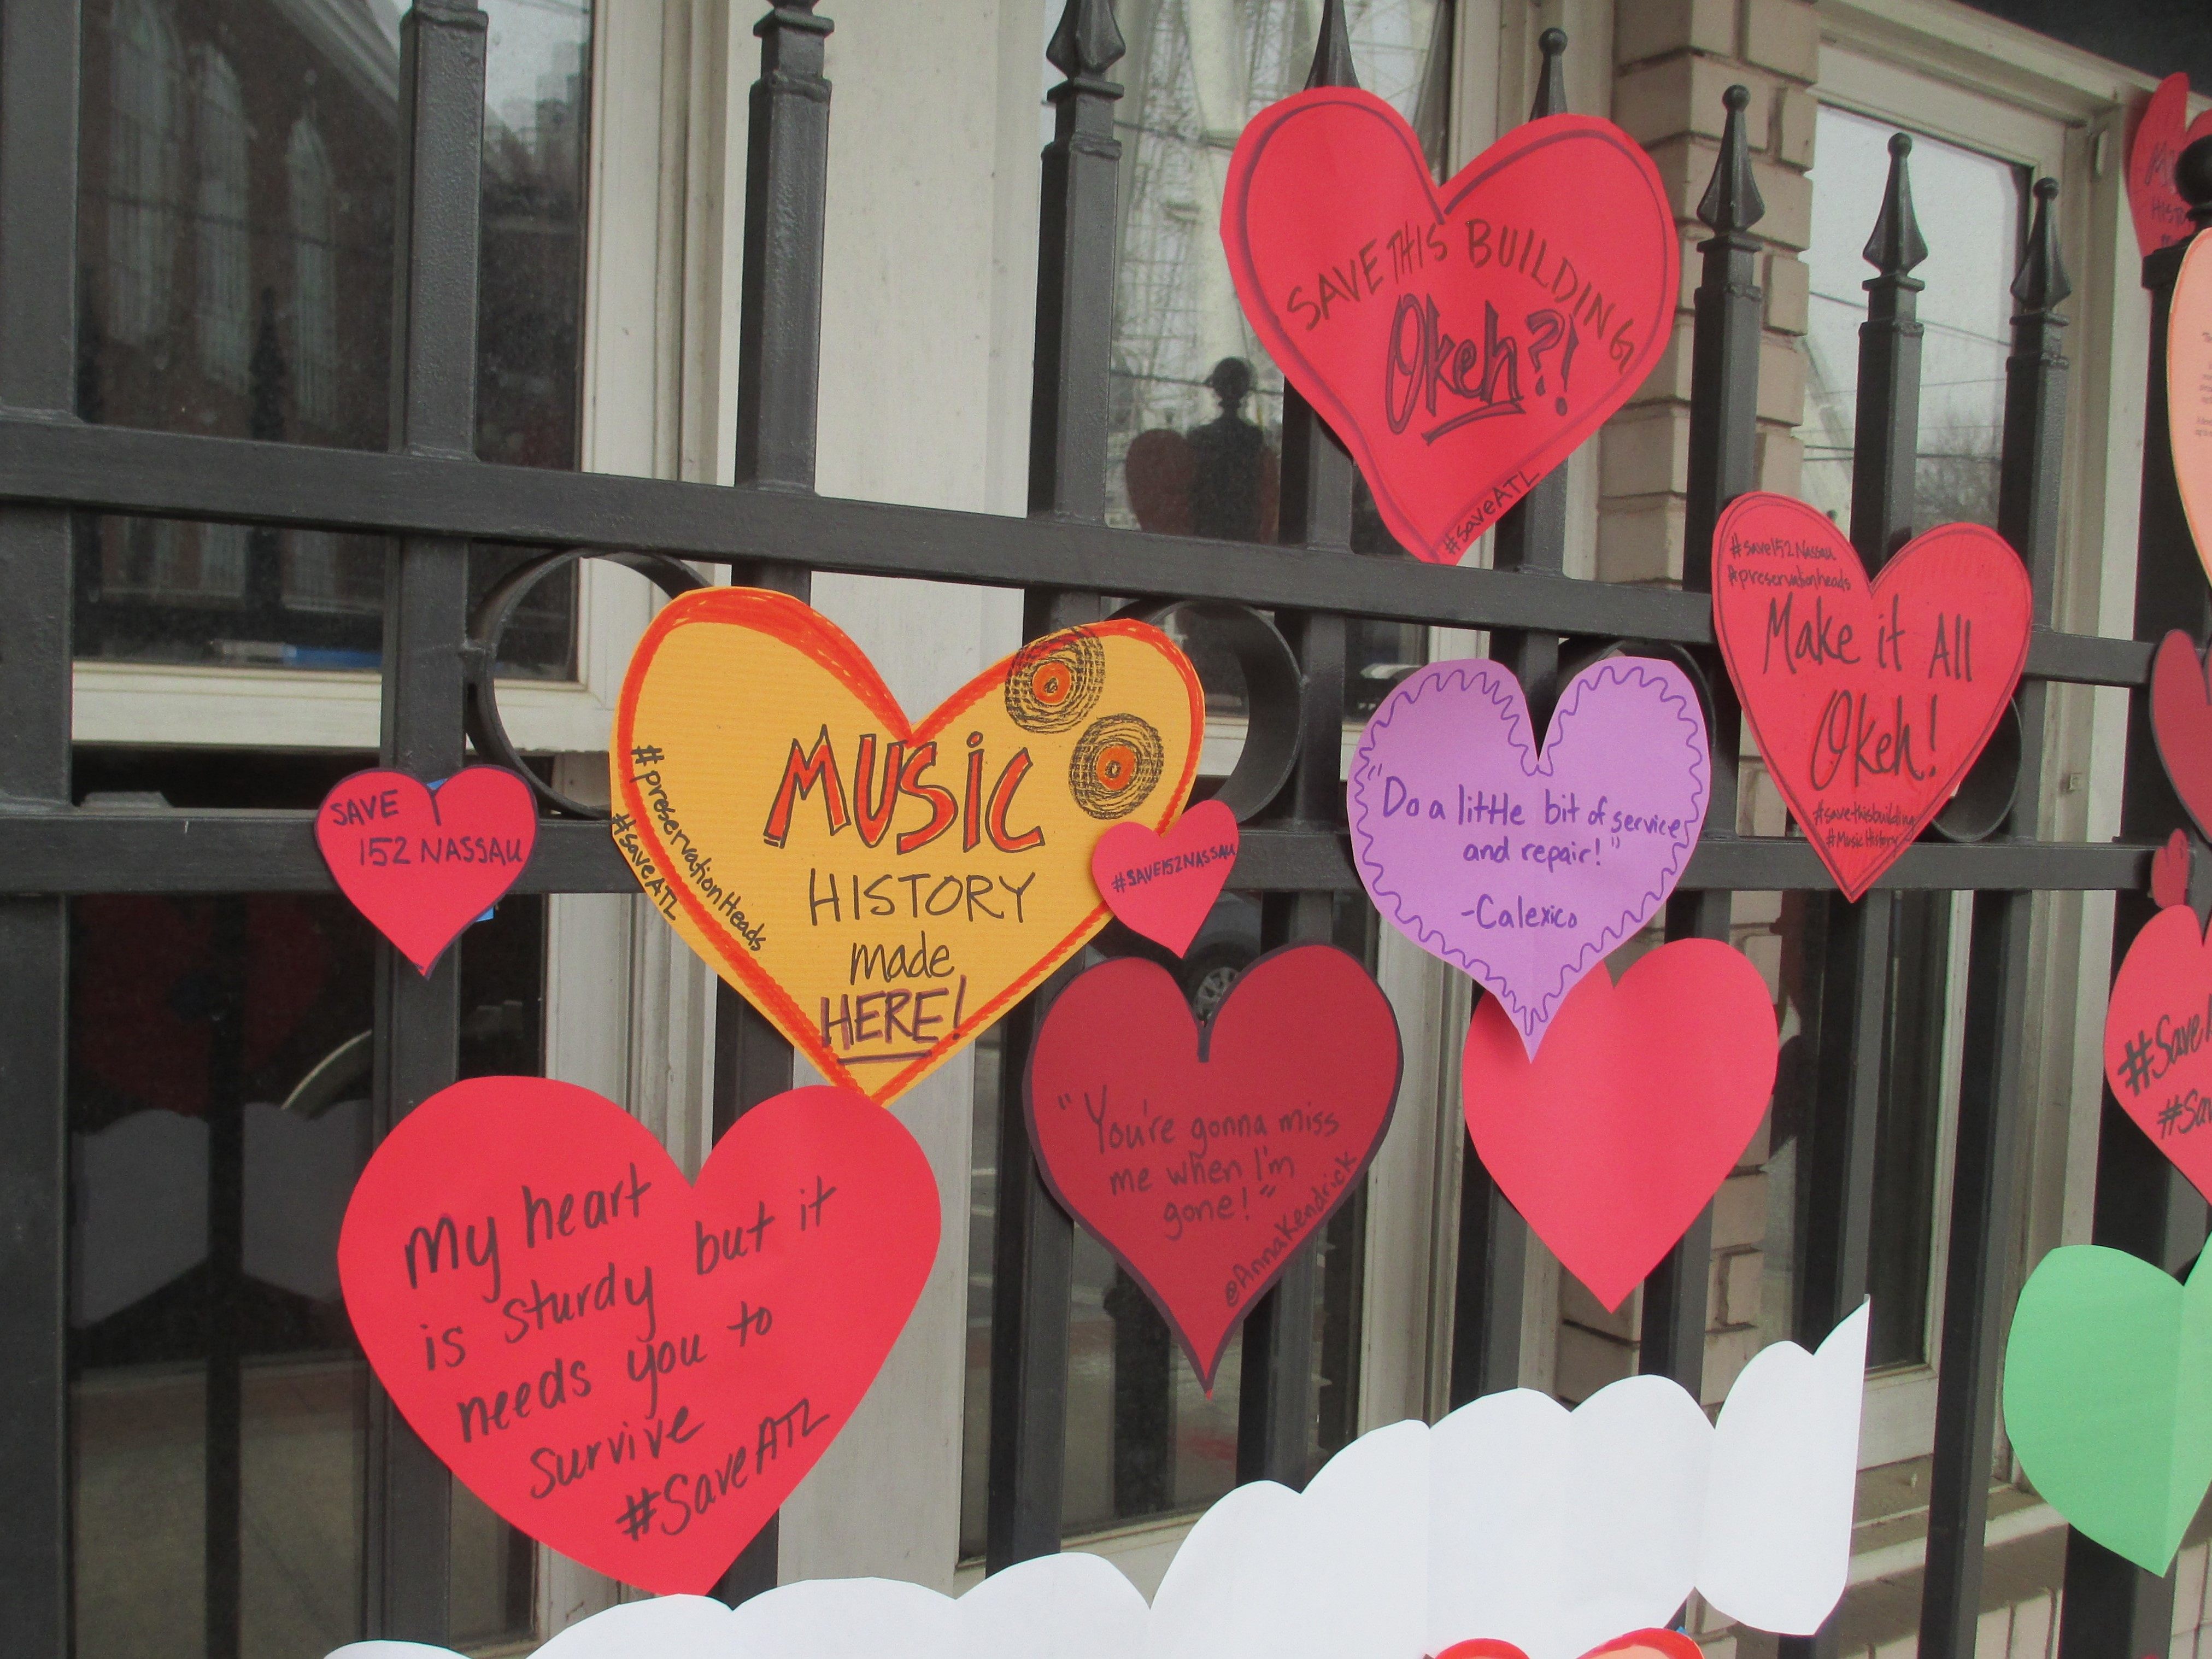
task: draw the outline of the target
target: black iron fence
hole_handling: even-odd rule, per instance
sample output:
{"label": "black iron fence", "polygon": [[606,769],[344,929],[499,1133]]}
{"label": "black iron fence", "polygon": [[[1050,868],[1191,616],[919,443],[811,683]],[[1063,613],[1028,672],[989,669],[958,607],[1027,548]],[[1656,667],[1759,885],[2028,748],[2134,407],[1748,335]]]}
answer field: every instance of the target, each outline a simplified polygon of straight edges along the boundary
{"label": "black iron fence", "polygon": [[[1669,935],[1726,938],[1735,889],[1814,892],[1820,970],[1801,1204],[1796,1335],[1814,1344],[1865,1292],[1883,1015],[1896,896],[1913,889],[1974,892],[1920,1652],[1954,1659],[1973,1651],[2014,1224],[2031,921],[2038,890],[2116,890],[2118,951],[2148,917],[2147,854],[2183,817],[2151,747],[2145,697],[2131,700],[2122,844],[2053,844],[2037,838],[2050,684],[2145,686],[2152,641],[2176,626],[2205,638],[2212,599],[2184,523],[2166,443],[2163,337],[2179,248],[2145,262],[2154,313],[2134,641],[2052,631],[2066,383],[2054,185],[2044,181],[2016,283],[1997,520],[2031,570],[2037,596],[2010,821],[1979,842],[1916,844],[1860,904],[1844,904],[1805,841],[1735,834],[1740,714],[1712,645],[1709,548],[1719,511],[1754,483],[1759,214],[1737,92],[1700,216],[1685,580],[1679,592],[1567,579],[1565,479],[1544,481],[1498,526],[1493,569],[1353,556],[1347,458],[1293,392],[1285,395],[1279,544],[1203,543],[1105,526],[1119,38],[1110,0],[1070,0],[1049,45],[1056,134],[1044,153],[1027,519],[821,499],[812,493],[830,88],[821,72],[830,22],[801,0],[768,11],[750,114],[735,489],[528,470],[471,459],[485,18],[465,0],[420,0],[404,25],[392,448],[378,454],[85,425],[75,411],[78,0],[0,0],[0,1650],[62,1659],[71,1650],[64,988],[70,896],[329,890],[306,812],[83,813],[70,805],[72,515],[94,511],[376,534],[391,539],[383,662],[383,763],[433,779],[459,769],[470,738],[496,754],[485,623],[471,633],[464,556],[471,541],[621,556],[680,586],[679,557],[805,598],[815,568],[1020,586],[1030,635],[1103,616],[1109,604],[1208,601],[1267,610],[1304,676],[1295,702],[1254,711],[1297,750],[1286,784],[1252,813],[1232,884],[1263,893],[1266,943],[1329,936],[1332,904],[1359,890],[1344,848],[1339,764],[1348,617],[1486,629],[1540,710],[1567,665],[1618,641],[1681,654],[1711,696],[1715,800],[1667,920]],[[993,1310],[988,1565],[1060,1548],[1072,1230],[1030,1165],[1018,1090],[1035,1000],[1007,1019]],[[1899,159],[1880,219],[1862,347],[1850,537],[1871,570],[1915,526],[1920,245]],[[437,1640],[447,1631],[449,1475],[380,1400],[372,1413],[365,1537],[367,1634]],[[1246,1322],[1237,1474],[1303,1482],[1311,1471],[1316,1267],[1310,1250]],[[1464,1165],[1449,1385],[1454,1403],[1518,1382],[1526,1230],[1469,1152]],[[374,1109],[383,1128],[456,1076],[459,952],[425,979],[379,945]],[[2108,1098],[2100,1154],[2095,1238],[2178,1269],[2204,1238],[2203,1203]],[[2071,1659],[2165,1651],[2172,1588],[2077,1535],[2067,1554],[2063,1651]],[[1710,1218],[1695,1224],[1644,1286],[1640,1364],[1698,1389],[1706,1330]],[[550,795],[523,893],[632,891],[608,830]],[[718,1008],[714,1127],[790,1084],[790,1049],[726,988]],[[240,1575],[210,1508],[209,1652],[235,1651]],[[1316,85],[1355,76],[1334,0],[1313,59]],[[724,1580],[732,1599],[773,1582],[773,1527]],[[1552,40],[1536,112],[1563,106]]]}

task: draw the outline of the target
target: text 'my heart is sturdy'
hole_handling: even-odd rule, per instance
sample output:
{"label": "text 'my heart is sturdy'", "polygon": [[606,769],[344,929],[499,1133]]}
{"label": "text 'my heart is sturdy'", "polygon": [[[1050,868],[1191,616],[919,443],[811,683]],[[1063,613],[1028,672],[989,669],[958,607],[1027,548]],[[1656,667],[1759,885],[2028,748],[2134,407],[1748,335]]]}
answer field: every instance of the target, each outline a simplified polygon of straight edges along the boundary
{"label": "text 'my heart is sturdy'", "polygon": [[1910,540],[1869,584],[1856,551],[1824,513],[1784,495],[1754,491],[1733,501],[1717,525],[1712,553],[1713,617],[1718,642],[1767,769],[1792,815],[1848,899],[1857,900],[1936,817],[1960,785],[2006,712],[2026,660],[2031,620],[2030,580],[2015,552],[1994,532],[1980,525],[1947,524]]}
{"label": "text 'my heart is sturdy'", "polygon": [[1194,1018],[1176,980],[1157,963],[1135,956],[1109,960],[1081,974],[1049,1006],[1033,1045],[1024,1098],[1040,1172],[1056,1200],[1112,1253],[1161,1310],[1208,1390],[1231,1332],[1305,1243],[1351,1194],[1379,1146],[1394,1106],[1402,1060],[1398,1030],[1389,1000],[1359,962],[1333,946],[1312,943],[1270,951],[1247,969],[1203,1029]]}
{"label": "text 'my heart is sturdy'", "polygon": [[906,1322],[934,1260],[941,1217],[937,1186],[921,1148],[894,1115],[849,1091],[816,1087],[782,1093],[746,1111],[689,1183],[649,1129],[602,1096],[551,1079],[493,1076],[456,1083],[400,1120],[364,1170],[345,1215],[337,1258],[347,1310],[369,1363],[410,1426],[471,1492],[521,1530],[607,1577],[661,1594],[704,1593],[815,1463],[852,1415]]}
{"label": "text 'my heart is sturdy'", "polygon": [[1562,690],[1540,755],[1519,682],[1496,662],[1458,659],[1419,668],[1389,695],[1361,734],[1346,787],[1357,871],[1380,914],[1417,945],[1474,977],[1498,999],[1531,1054],[1574,983],[1660,910],[1700,835],[1709,796],[1710,757],[1706,726],[1696,692],[1681,670],[1664,660],[1606,658],[1581,671]]}
{"label": "text 'my heart is sturdy'", "polygon": [[1419,558],[1455,564],[1490,525],[1619,409],[1646,377],[1668,340],[1680,284],[1674,210],[1653,163],[1631,136],[1608,122],[1571,115],[1547,116],[1516,127],[1438,188],[1413,130],[1383,99],[1352,88],[1302,91],[1265,109],[1247,125],[1230,161],[1220,226],[1228,263],[1244,312],[1273,360],[1351,449],[1390,532]]}
{"label": "text 'my heart is sturdy'", "polygon": [[317,844],[341,892],[420,971],[427,974],[452,940],[500,899],[523,872],[534,846],[538,818],[531,789],[522,778],[502,767],[471,766],[430,787],[401,771],[377,769],[352,774],[332,787],[318,810],[315,828]]}
{"label": "text 'my heart is sturdy'", "polygon": [[1204,702],[1191,664],[1157,628],[1113,619],[1047,635],[979,674],[918,723],[910,723],[863,652],[827,618],[787,595],[739,587],[687,592],[665,607],[635,650],[617,710],[611,757],[615,840],[641,886],[678,933],[830,1080],[885,1102],[921,1080],[1079,950],[1109,919],[1091,874],[1093,848],[1107,828],[1127,822],[1161,830],[1181,812],[1198,760]]}

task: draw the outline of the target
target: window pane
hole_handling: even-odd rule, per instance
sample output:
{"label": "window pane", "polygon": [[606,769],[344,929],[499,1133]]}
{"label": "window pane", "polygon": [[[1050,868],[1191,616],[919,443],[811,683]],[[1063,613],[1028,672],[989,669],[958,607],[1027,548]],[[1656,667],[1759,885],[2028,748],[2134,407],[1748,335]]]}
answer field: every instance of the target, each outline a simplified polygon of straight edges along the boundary
{"label": "window pane", "polygon": [[[69,1056],[72,1206],[69,1310],[74,1436],[76,1651],[83,1659],[234,1651],[252,1659],[319,1654],[360,1636],[367,1373],[339,1296],[335,1250],[344,1204],[368,1150],[373,934],[337,896],[259,894],[204,897],[94,896],[71,903]],[[82,805],[120,811],[160,805],[306,806],[363,759],[85,752],[78,757]],[[543,901],[510,898],[463,940],[463,1073],[538,1072]],[[526,1635],[531,1608],[530,1545],[457,1487],[454,1507],[456,1637],[473,1642]]]}
{"label": "window pane", "polygon": [[[2009,350],[2010,286],[2020,257],[2027,179],[2022,168],[1917,134],[1909,165],[1912,192],[1930,252],[1912,275],[1925,284],[1917,306],[1923,330],[1917,527],[1954,521],[1994,524],[2005,361]],[[1875,274],[1862,256],[1886,188],[1891,126],[1824,106],[1818,113],[1812,245],[1804,256],[1810,269],[1811,306],[1805,345],[1808,367],[1803,486],[1806,499],[1848,526],[1856,404],[1858,330],[1867,316],[1864,282]]]}
{"label": "window pane", "polygon": [[[88,0],[81,134],[79,411],[86,420],[191,433],[367,449],[387,443],[399,32],[398,0],[362,0],[357,21],[319,24],[319,10],[265,0],[206,7],[170,0]],[[591,15],[588,0],[485,0],[490,22],[484,134],[477,446],[483,459],[539,466],[573,467],[578,453],[583,153]],[[263,532],[106,518],[81,528],[76,654],[130,660],[364,669],[380,660],[386,550],[380,538],[315,531]],[[560,678],[573,672],[574,575],[547,581],[510,641],[507,672]],[[526,553],[487,548],[472,553],[471,584],[480,591]]]}

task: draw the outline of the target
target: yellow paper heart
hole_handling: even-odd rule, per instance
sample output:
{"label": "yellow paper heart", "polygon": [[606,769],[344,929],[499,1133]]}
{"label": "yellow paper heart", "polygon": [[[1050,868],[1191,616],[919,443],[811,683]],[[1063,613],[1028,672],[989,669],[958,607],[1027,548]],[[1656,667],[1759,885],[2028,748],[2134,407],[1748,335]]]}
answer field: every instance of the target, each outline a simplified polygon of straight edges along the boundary
{"label": "yellow paper heart", "polygon": [[1119,619],[1049,635],[987,670],[913,726],[863,653],[827,618],[785,594],[741,588],[708,588],[681,595],[661,611],[633,653],[618,705],[611,752],[617,842],[645,890],[687,942],[832,1080],[885,1102],[915,1084],[1076,951],[1108,918],[1089,871],[1093,846],[1106,827],[1126,819],[1164,830],[1180,812],[1194,773],[1203,728],[1203,695],[1188,660],[1157,628]]}

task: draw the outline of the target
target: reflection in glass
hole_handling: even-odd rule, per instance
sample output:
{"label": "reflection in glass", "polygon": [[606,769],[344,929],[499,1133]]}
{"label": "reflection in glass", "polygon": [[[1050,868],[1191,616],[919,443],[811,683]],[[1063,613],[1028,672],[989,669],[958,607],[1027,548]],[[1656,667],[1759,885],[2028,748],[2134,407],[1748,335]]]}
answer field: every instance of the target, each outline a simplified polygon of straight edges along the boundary
{"label": "reflection in glass", "polygon": [[[78,411],[88,421],[233,437],[374,449],[388,442],[400,0],[350,0],[359,17],[335,26],[288,0],[234,0],[213,7],[173,0],[93,0],[84,7],[84,90],[80,141]],[[489,29],[482,192],[477,451],[486,460],[568,468],[578,461],[585,120],[592,13],[588,0],[487,0]],[[80,522],[76,649],[82,656],[156,662],[369,669],[379,664],[386,549],[382,538],[313,530],[276,532],[88,517]],[[573,672],[574,574],[542,584],[509,641],[502,672],[562,678]],[[531,550],[474,551],[471,583],[480,592]]]}
{"label": "reflection in glass", "polygon": [[[69,1062],[71,1215],[68,1313],[73,1420],[75,1650],[81,1659],[137,1659],[146,1653],[284,1659],[325,1652],[359,1636],[368,1379],[339,1296],[335,1249],[346,1199],[368,1152],[373,934],[337,897],[258,894],[208,896],[95,895],[71,904]],[[256,759],[219,753],[148,756],[88,751],[79,757],[83,805],[311,805],[356,757]],[[538,1072],[543,902],[509,899],[463,940],[464,1073]],[[531,1609],[531,1546],[457,1488],[454,1508],[456,1636],[471,1642],[526,1634]]]}
{"label": "reflection in glass", "polygon": [[[1115,134],[1123,144],[1109,454],[1109,520],[1118,526],[1214,538],[1270,541],[1276,538],[1283,387],[1280,375],[1244,322],[1216,229],[1230,151],[1245,121],[1267,105],[1304,86],[1322,14],[1314,0],[1136,0],[1119,10],[1129,53],[1115,71],[1126,90],[1115,110]],[[1388,100],[1412,123],[1434,168],[1445,165],[1452,0],[1346,0],[1347,35],[1361,85]],[[1349,625],[1348,719],[1362,722],[1402,675],[1425,658],[1419,629],[1358,620]],[[1362,480],[1355,485],[1354,549],[1363,554],[1398,554]]]}

